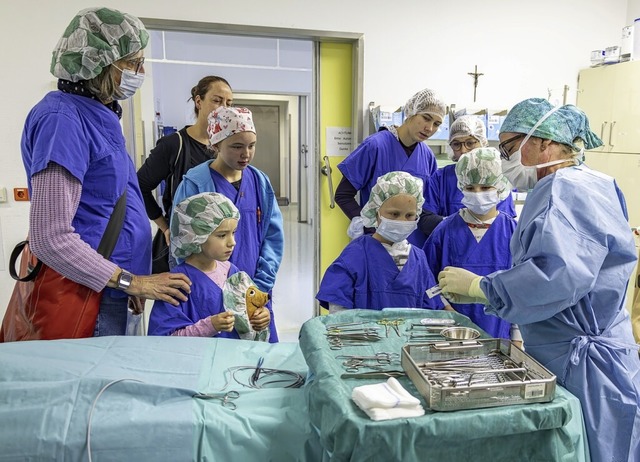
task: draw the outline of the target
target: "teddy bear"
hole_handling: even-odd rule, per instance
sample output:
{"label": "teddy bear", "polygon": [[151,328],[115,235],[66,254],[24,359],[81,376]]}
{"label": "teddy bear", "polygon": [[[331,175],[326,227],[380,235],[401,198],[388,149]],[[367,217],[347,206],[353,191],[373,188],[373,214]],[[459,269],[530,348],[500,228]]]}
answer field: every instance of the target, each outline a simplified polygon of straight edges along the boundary
{"label": "teddy bear", "polygon": [[248,274],[242,270],[228,277],[223,287],[223,302],[225,310],[234,313],[235,318],[234,323],[234,327],[241,339],[261,341],[268,341],[270,332],[268,326],[265,330],[258,331],[254,331],[249,320],[257,309],[265,306],[269,300],[269,294],[259,290]]}

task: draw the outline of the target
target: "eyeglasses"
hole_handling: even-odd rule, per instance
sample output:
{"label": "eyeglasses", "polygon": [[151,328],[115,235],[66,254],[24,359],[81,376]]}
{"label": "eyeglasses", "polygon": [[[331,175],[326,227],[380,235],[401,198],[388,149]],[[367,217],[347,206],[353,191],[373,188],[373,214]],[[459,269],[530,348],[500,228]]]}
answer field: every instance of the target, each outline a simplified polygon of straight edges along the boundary
{"label": "eyeglasses", "polygon": [[133,67],[134,67],[134,71],[136,75],[140,72],[143,66],[145,61],[145,57],[139,57],[141,58],[130,59],[126,60],[127,63]]}
{"label": "eyeglasses", "polygon": [[463,141],[463,142],[455,140],[450,143],[450,147],[455,151],[458,151],[462,148],[463,144],[465,148],[469,150],[473,149],[477,145],[479,144],[479,141],[475,139],[468,139],[470,140]]}
{"label": "eyeglasses", "polygon": [[515,136],[510,138],[499,144],[498,149],[500,153],[502,159],[507,160],[509,160],[511,154],[510,149],[507,148],[508,145],[518,139],[525,137],[527,135],[521,134],[519,134]]}

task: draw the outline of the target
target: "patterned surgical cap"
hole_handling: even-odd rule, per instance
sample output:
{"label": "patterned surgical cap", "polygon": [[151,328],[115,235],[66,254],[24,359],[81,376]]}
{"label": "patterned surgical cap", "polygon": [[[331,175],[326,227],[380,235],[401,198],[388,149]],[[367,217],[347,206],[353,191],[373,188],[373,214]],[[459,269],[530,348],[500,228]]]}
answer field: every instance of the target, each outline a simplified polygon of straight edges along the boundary
{"label": "patterned surgical cap", "polygon": [[446,105],[431,89],[424,89],[411,97],[406,103],[404,107],[404,114],[406,119],[418,114],[422,114],[425,113],[434,116],[442,121],[446,113]]}
{"label": "patterned surgical cap", "polygon": [[99,75],[104,68],[121,59],[145,48],[148,42],[149,35],[143,24],[137,17],[109,8],[100,7],[82,10],[76,15],[66,29],[55,48],[53,53],[50,71],[55,77],[76,82],[80,80],[89,80]]}
{"label": "patterned surgical cap", "polygon": [[464,154],[459,159],[455,167],[455,170],[458,181],[457,183],[458,189],[463,190],[465,186],[474,185],[494,186],[497,190],[499,199],[503,200],[509,196],[512,186],[508,180],[502,173],[501,161],[499,152],[496,148],[490,147],[481,147]]}
{"label": "patterned surgical cap", "polygon": [[[580,147],[574,144],[574,139],[582,139],[585,149],[591,149],[604,145],[599,137],[590,130],[588,119],[584,112],[572,105],[563,105],[538,126],[532,136],[544,139],[549,139],[572,147],[576,151],[580,151]],[[550,102],[541,98],[530,98],[515,105],[508,113],[501,127],[501,133],[522,133],[527,134],[542,117],[554,107]]]}
{"label": "patterned surgical cap", "polygon": [[406,194],[415,197],[417,202],[417,214],[419,215],[424,203],[423,190],[423,181],[403,171],[391,172],[379,177],[370,194],[369,200],[362,209],[361,214],[363,221],[364,227],[377,227],[377,214],[379,209],[386,200],[399,194]]}
{"label": "patterned surgical cap", "polygon": [[449,132],[449,141],[453,141],[457,138],[463,138],[469,136],[476,138],[480,143],[482,147],[487,146],[486,130],[485,125],[480,117],[469,115],[463,115],[458,118],[451,124]]}
{"label": "patterned surgical cap", "polygon": [[240,213],[232,201],[222,194],[210,192],[206,192],[189,197],[178,204],[174,209],[171,220],[171,252],[175,258],[184,259],[193,254],[201,253],[201,246],[226,218],[239,220]]}
{"label": "patterned surgical cap", "polygon": [[212,146],[235,134],[248,131],[256,133],[255,125],[252,119],[252,114],[249,109],[242,107],[229,107],[221,106],[210,113],[208,117],[208,126],[207,130],[209,137],[211,147]]}

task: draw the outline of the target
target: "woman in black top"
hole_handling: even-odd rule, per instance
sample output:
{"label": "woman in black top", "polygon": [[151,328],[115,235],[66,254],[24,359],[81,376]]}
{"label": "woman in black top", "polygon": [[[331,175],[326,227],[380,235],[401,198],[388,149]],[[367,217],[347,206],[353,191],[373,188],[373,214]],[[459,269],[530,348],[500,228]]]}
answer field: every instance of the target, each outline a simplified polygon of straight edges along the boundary
{"label": "woman in black top", "polygon": [[[150,220],[155,222],[167,245],[169,241],[169,220],[174,193],[185,172],[191,168],[211,158],[212,154],[208,149],[208,143],[209,137],[207,131],[209,113],[221,106],[232,106],[233,96],[231,86],[224,78],[216,76],[208,76],[203,78],[191,89],[191,98],[194,102],[194,111],[196,115],[196,121],[194,125],[184,127],[176,133],[160,138],[147,159],[137,173],[140,188],[144,200],[146,212]],[[153,192],[164,179],[165,188],[162,200],[165,215],[153,196]],[[162,270],[168,270],[167,256],[158,261],[158,256],[154,254],[154,272]],[[158,240],[161,236],[157,236],[154,240],[154,251]]]}

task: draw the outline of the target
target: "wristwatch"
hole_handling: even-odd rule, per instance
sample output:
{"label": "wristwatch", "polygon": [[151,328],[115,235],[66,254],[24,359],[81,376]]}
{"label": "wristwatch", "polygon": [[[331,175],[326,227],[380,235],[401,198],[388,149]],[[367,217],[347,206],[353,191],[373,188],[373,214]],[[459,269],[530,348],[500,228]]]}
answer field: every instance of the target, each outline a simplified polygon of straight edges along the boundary
{"label": "wristwatch", "polygon": [[117,279],[117,289],[125,291],[130,288],[132,281],[133,275],[129,272],[125,270],[121,270],[121,271]]}

